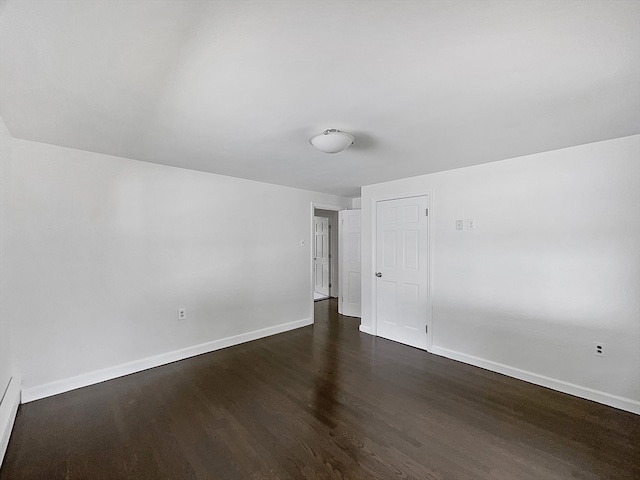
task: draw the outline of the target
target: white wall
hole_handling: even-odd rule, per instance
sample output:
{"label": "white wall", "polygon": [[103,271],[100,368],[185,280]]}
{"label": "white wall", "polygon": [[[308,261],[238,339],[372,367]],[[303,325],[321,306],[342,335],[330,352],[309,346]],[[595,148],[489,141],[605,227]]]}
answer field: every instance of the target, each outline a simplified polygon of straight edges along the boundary
{"label": "white wall", "polygon": [[21,385],[19,377],[17,377],[12,359],[12,317],[6,308],[7,302],[7,287],[11,278],[7,268],[7,258],[10,253],[7,248],[11,225],[10,220],[10,212],[8,206],[10,202],[9,186],[12,173],[12,152],[13,140],[2,118],[0,116],[0,464],[2,463],[14,422],[20,400]]}
{"label": "white wall", "polygon": [[[10,241],[11,256],[5,262],[11,280],[5,296],[8,314],[15,319],[14,359],[28,400],[105,377],[91,373],[197,345],[295,322],[308,322],[312,316],[310,202],[348,206],[349,199],[294,189],[14,139],[14,167],[11,183],[12,237]],[[177,321],[177,308],[187,308],[187,320]]]}
{"label": "white wall", "polygon": [[[374,216],[376,199],[431,193],[430,225],[433,351],[448,356],[591,398],[640,413],[640,136],[636,135],[488,164],[363,187],[363,304],[362,331],[374,331]],[[594,355],[594,341],[605,342],[605,358]],[[455,231],[455,219],[465,219],[465,231]],[[475,230],[466,230],[467,219],[475,219]]]}
{"label": "white wall", "polygon": [[8,199],[8,193],[7,184],[10,180],[11,174],[12,138],[2,118],[0,116],[0,399],[2,399],[12,376],[10,323],[7,313],[4,308],[6,298],[6,284],[8,280],[5,267],[7,254],[5,246],[9,227],[9,213],[7,209]]}

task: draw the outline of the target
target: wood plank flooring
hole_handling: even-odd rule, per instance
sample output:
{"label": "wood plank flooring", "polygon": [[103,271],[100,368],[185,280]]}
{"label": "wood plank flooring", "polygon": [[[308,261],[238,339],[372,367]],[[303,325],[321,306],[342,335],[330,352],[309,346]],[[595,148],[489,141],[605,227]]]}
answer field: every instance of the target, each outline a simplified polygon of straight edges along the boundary
{"label": "wood plank flooring", "polygon": [[113,380],[21,406],[0,475],[0,479],[173,479],[239,480],[278,479],[491,479],[495,480],[560,479],[640,479],[640,416],[586,401],[358,332],[359,320],[337,315],[335,299],[315,303],[315,325]]}

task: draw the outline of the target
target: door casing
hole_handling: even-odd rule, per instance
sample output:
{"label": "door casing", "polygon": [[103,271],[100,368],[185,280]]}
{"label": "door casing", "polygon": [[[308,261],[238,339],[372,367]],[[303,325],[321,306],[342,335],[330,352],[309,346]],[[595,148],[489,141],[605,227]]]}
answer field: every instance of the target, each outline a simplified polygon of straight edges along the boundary
{"label": "door casing", "polygon": [[[313,244],[314,256],[314,291],[329,297],[331,296],[331,253],[332,248],[331,243],[330,220],[326,217],[314,216],[314,240]],[[318,239],[322,239],[320,245]]]}

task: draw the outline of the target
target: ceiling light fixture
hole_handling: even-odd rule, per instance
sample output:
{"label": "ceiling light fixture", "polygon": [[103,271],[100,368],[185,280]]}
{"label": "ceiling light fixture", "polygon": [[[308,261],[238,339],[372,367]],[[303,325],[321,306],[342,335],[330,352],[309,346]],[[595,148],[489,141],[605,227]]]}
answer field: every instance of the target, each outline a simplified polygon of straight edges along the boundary
{"label": "ceiling light fixture", "polygon": [[309,140],[310,144],[319,150],[326,153],[338,153],[348,148],[354,141],[354,136],[348,133],[340,131],[336,129],[327,129],[320,134],[313,137]]}

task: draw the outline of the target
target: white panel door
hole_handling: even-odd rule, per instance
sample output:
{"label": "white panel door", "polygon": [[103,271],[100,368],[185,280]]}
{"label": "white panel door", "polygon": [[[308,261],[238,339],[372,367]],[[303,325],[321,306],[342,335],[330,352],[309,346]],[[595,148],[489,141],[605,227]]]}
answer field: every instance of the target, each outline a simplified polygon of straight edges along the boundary
{"label": "white panel door", "polygon": [[330,275],[329,266],[330,262],[329,253],[329,229],[328,218],[320,217],[315,216],[314,219],[315,232],[314,249],[314,265],[315,291],[323,295],[329,296],[329,283]]}
{"label": "white panel door", "polygon": [[376,247],[376,301],[377,335],[415,347],[426,349],[428,345],[426,329],[428,318],[428,221],[427,213],[428,201],[427,196],[416,197],[377,202]]}
{"label": "white panel door", "polygon": [[357,317],[361,317],[361,217],[360,210],[344,210],[339,212],[340,238],[340,280],[341,290],[339,308],[339,313],[349,316]]}

